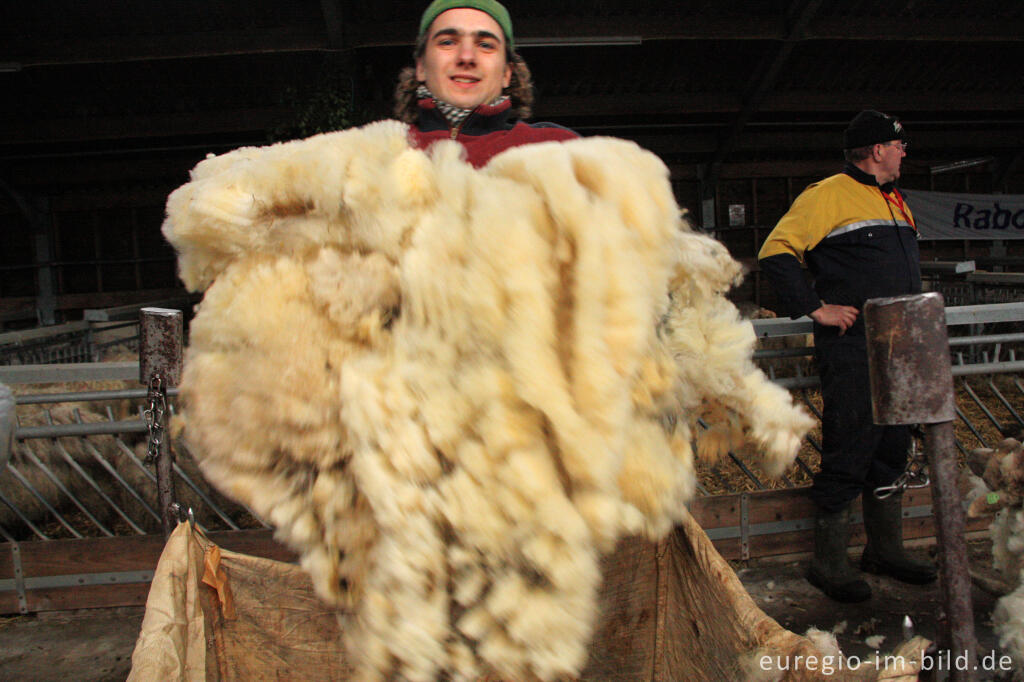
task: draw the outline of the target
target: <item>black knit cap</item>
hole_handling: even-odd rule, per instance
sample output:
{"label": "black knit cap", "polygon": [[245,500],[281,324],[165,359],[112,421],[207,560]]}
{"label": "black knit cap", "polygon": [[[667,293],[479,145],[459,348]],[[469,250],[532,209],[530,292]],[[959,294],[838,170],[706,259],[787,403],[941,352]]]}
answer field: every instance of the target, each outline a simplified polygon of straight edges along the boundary
{"label": "black knit cap", "polygon": [[844,149],[853,149],[890,141],[895,139],[906,140],[904,129],[900,122],[895,118],[874,110],[866,110],[860,112],[850,123],[844,134]]}

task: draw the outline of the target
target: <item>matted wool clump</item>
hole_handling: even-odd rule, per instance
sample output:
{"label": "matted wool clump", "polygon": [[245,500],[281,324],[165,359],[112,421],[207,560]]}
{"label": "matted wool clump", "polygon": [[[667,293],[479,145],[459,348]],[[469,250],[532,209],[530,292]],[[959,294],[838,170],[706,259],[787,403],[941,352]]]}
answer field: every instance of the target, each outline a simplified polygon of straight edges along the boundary
{"label": "matted wool clump", "polygon": [[692,441],[698,417],[712,423],[705,457],[744,440],[757,445],[772,472],[785,469],[812,421],[750,362],[755,333],[723,295],[741,273],[722,245],[684,225],[661,161],[632,143],[603,137],[513,148],[474,170],[454,142],[437,143],[427,152],[410,147],[405,124],[385,122],[265,148],[240,149],[199,163],[190,182],[169,196],[164,233],[180,254],[180,274],[190,289],[206,291],[192,326],[183,379],[185,435],[210,481],[276,526],[278,538],[297,549],[321,596],[356,613],[344,628],[360,677],[431,680],[443,672],[459,680],[494,675],[509,679],[559,679],[581,671],[595,622],[600,556],[629,534],[662,538],[683,515],[694,486]]}

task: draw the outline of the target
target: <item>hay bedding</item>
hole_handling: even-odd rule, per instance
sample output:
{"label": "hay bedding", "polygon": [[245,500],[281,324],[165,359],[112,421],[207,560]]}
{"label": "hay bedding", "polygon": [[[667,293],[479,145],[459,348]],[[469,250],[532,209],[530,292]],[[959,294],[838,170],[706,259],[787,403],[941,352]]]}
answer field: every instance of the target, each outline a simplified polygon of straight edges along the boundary
{"label": "hay bedding", "polygon": [[385,122],[270,147],[242,149],[203,161],[168,201],[164,233],[179,252],[181,277],[190,289],[206,291],[193,324],[182,385],[185,436],[210,481],[276,526],[278,537],[298,550],[320,596],[355,613],[344,629],[360,678],[500,677],[553,679],[579,674],[595,623],[600,557],[632,533],[661,539],[683,515],[695,483],[691,439],[698,416],[713,424],[697,449],[707,459],[742,441],[754,442],[774,474],[788,466],[812,420],[750,363],[754,334],[723,295],[741,273],[722,245],[690,230],[682,220],[661,161],[631,143],[607,138],[512,148],[477,171],[464,162],[458,144],[441,142],[426,152],[409,147],[405,125]]}
{"label": "hay bedding", "polygon": [[[1020,435],[1020,429],[1013,426],[1018,423],[1014,415],[1024,413],[1024,394],[1014,383],[1013,375],[997,375],[980,380],[957,380],[954,387],[957,406],[981,437],[981,441],[959,416],[953,423],[956,440],[966,448],[996,444],[1005,438],[1007,433]],[[733,464],[725,462],[714,471],[698,462],[698,479],[710,495],[725,494],[758,490],[757,486],[743,471]],[[820,421],[809,432],[801,445],[798,455],[811,471],[817,471],[820,465],[820,453],[810,439],[819,447],[822,441]],[[737,449],[734,454],[757,475],[766,488],[777,489],[790,487],[783,478],[767,479],[760,464],[761,457],[747,449]],[[822,406],[820,390],[815,389],[790,390],[796,403],[803,401],[811,405],[820,413]],[[811,486],[812,478],[803,467],[795,464],[783,473],[795,487]],[[965,387],[967,381],[999,424],[994,423],[970,396]],[[1006,408],[989,386],[990,380],[1009,403],[1013,412]],[[963,469],[966,458],[962,451],[957,450],[958,465]]]}

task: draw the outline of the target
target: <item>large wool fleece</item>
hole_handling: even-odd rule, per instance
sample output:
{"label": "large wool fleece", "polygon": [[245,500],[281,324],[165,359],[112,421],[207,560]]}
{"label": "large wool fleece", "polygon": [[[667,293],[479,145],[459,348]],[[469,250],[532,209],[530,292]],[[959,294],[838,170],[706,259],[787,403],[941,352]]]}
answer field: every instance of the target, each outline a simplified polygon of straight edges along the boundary
{"label": "large wool fleece", "polygon": [[739,268],[719,243],[691,231],[681,220],[663,163],[634,144],[609,138],[515,147],[474,170],[453,141],[423,151],[409,147],[405,124],[383,123],[264,148],[243,148],[198,164],[190,182],[169,196],[164,233],[180,254],[180,274],[190,289],[206,291],[193,324],[182,384],[185,436],[212,482],[275,525],[278,537],[298,550],[322,598],[355,611],[345,630],[361,678],[430,680],[442,672],[463,680],[491,674],[508,679],[556,679],[580,672],[595,621],[600,557],[628,534],[662,537],[681,517],[694,486],[691,442],[697,417],[711,421],[709,457],[733,442],[753,441],[776,473],[788,465],[811,421],[749,361],[755,335],[722,294],[739,278]]}

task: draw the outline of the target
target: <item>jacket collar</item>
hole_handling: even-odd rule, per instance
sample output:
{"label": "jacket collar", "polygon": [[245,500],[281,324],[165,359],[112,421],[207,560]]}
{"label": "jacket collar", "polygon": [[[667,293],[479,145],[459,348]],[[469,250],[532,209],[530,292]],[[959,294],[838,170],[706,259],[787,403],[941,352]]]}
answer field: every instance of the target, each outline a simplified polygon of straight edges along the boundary
{"label": "jacket collar", "polygon": [[[507,99],[493,106],[484,104],[477,107],[465,120],[459,130],[460,134],[469,135],[483,135],[499,130],[509,129],[513,126],[511,101]],[[431,132],[441,130],[450,131],[449,123],[437,107],[434,99],[420,99],[418,103],[419,109],[418,128],[423,132]]]}
{"label": "jacket collar", "polygon": [[886,193],[891,193],[896,188],[893,182],[886,183],[883,185],[879,185],[875,176],[864,171],[852,163],[848,162],[844,165],[843,173],[848,175],[862,184],[874,187],[878,187]]}

